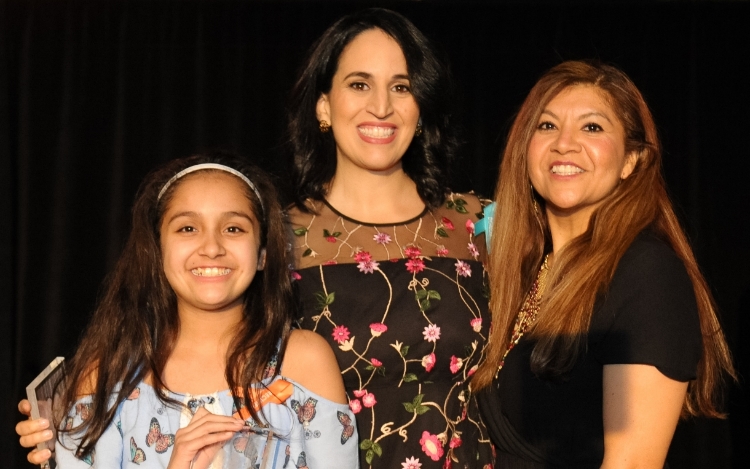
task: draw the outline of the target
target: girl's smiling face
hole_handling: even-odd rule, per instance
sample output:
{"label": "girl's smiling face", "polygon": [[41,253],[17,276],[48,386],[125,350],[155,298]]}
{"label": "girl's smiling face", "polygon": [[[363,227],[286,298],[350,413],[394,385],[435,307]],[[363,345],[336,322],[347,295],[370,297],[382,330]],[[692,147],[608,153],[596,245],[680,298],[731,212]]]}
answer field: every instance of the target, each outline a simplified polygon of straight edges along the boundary
{"label": "girl's smiling face", "polygon": [[259,223],[247,195],[247,187],[243,181],[227,173],[202,171],[185,177],[179,182],[167,204],[161,223],[160,233],[164,272],[177,297],[178,311],[189,309],[196,311],[224,311],[243,305],[243,296],[264,261],[259,257],[260,247]]}
{"label": "girl's smiling face", "polygon": [[625,131],[616,114],[605,98],[605,94],[593,85],[576,85],[563,90],[545,106],[529,145],[528,156],[528,171],[533,187],[545,200],[548,214],[552,216],[582,216],[581,220],[587,223],[591,214],[607,196],[611,194],[620,182],[632,173],[636,160],[635,154],[625,154]]}

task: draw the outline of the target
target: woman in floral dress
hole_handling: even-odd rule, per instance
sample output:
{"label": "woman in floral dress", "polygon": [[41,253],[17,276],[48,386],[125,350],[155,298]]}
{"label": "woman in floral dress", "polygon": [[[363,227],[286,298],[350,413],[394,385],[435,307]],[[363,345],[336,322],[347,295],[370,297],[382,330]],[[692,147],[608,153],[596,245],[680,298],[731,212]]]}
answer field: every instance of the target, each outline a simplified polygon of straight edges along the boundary
{"label": "woman in floral dress", "polygon": [[474,224],[483,207],[472,194],[455,194],[448,191],[446,169],[458,149],[449,112],[451,81],[426,38],[404,17],[388,10],[370,9],[342,18],[325,32],[313,49],[292,92],[289,128],[294,154],[295,205],[289,212],[297,264],[294,274],[302,305],[301,326],[319,333],[331,342],[342,372],[352,411],[357,415],[362,468],[395,468],[490,467],[492,458],[490,446],[465,385],[479,361],[488,332],[487,299],[484,294],[483,239],[474,238]]}

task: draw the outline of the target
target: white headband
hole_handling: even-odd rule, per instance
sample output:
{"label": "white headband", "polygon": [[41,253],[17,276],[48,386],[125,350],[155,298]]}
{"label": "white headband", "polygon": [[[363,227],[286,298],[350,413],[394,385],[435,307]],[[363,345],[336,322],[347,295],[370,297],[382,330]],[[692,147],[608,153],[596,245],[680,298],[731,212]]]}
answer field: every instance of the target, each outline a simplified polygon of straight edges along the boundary
{"label": "white headband", "polygon": [[157,197],[157,201],[159,201],[168,188],[177,180],[186,175],[200,170],[213,169],[223,171],[231,174],[241,179],[250,187],[257,197],[261,206],[261,211],[265,211],[264,205],[260,193],[254,183],[242,173],[230,167],[224,165],[213,163],[205,163],[203,164],[193,165],[177,173],[164,184]]}

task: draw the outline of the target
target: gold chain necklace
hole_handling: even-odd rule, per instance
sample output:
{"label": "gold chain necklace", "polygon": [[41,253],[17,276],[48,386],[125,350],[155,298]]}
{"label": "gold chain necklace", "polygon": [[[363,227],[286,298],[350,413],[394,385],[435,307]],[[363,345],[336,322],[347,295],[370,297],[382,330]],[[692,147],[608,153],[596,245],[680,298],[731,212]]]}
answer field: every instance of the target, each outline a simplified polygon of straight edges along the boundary
{"label": "gold chain necklace", "polygon": [[547,254],[544,259],[536,278],[525,298],[521,309],[518,314],[513,330],[511,340],[500,362],[497,373],[503,368],[508,353],[515,347],[522,337],[531,327],[535,322],[537,318],[543,294],[546,286],[547,274],[549,269],[548,264],[549,254]]}

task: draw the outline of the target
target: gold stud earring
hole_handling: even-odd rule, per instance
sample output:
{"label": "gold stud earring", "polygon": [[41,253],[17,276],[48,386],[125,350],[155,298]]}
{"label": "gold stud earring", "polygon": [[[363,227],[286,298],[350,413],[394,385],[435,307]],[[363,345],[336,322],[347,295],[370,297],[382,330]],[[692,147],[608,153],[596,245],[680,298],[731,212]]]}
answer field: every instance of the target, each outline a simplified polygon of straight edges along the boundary
{"label": "gold stud earring", "polygon": [[418,124],[416,127],[415,132],[415,136],[418,137],[422,135],[423,131],[421,124]]}
{"label": "gold stud earring", "polygon": [[330,131],[331,127],[331,126],[328,122],[324,120],[320,120],[319,123],[319,129],[321,133],[326,133]]}

